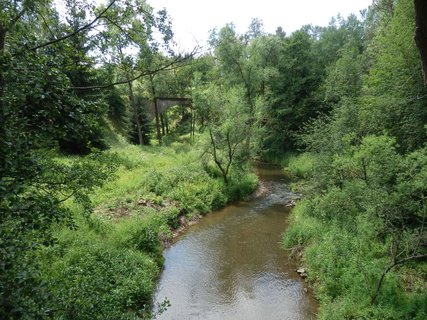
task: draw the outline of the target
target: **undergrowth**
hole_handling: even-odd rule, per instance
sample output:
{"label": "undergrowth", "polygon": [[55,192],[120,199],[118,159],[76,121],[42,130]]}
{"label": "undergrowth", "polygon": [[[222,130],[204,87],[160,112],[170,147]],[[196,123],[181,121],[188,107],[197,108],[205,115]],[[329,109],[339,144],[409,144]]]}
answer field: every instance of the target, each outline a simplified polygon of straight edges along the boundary
{"label": "undergrowth", "polygon": [[[304,197],[297,205],[290,216],[290,225],[283,237],[283,247],[296,251],[304,250],[301,263],[308,272],[308,280],[314,287],[316,296],[320,302],[318,319],[336,320],[351,319],[427,319],[427,263],[422,260],[410,259],[411,256],[420,255],[422,230],[407,228],[402,232],[394,227],[415,218],[404,211],[420,209],[416,214],[424,215],[424,207],[418,205],[415,191],[425,190],[425,152],[417,152],[405,157],[396,153],[391,139],[383,136],[375,137],[366,137],[359,146],[352,146],[333,156],[333,160],[322,162],[322,158],[305,155],[290,160],[289,169],[293,172],[305,172],[308,157],[314,158],[311,175],[297,174],[297,176],[309,178],[302,186]],[[389,268],[393,263],[407,257],[408,261]]]}
{"label": "undergrowth", "polygon": [[[225,185],[220,175],[205,170],[200,161],[200,151],[194,146],[178,142],[172,142],[167,146],[142,147],[130,145],[118,137],[113,141],[111,150],[105,152],[112,155],[117,167],[114,177],[90,195],[96,213],[88,217],[82,215],[82,207],[78,204],[70,201],[66,204],[74,212],[76,224],[71,228],[58,225],[55,234],[57,244],[42,252],[43,270],[42,278],[47,282],[51,293],[51,310],[46,310],[46,314],[61,319],[142,319],[152,317],[150,310],[151,302],[157,279],[163,263],[162,248],[171,239],[174,229],[180,226],[180,217],[191,219],[221,207],[234,199],[244,197],[253,191],[257,184],[257,177],[249,171],[232,174],[230,183]],[[60,161],[73,161],[73,158],[64,157]],[[169,304],[165,301],[163,307]]]}

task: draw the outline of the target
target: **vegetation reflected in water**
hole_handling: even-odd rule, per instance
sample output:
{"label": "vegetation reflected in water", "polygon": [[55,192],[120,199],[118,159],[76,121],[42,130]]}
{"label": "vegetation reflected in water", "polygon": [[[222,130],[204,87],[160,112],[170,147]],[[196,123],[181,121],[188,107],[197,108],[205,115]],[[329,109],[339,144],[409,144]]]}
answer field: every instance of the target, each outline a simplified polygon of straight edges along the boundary
{"label": "vegetation reflected in water", "polygon": [[172,247],[165,251],[165,268],[161,277],[155,299],[155,304],[168,297],[172,305],[159,319],[228,319],[311,319],[316,309],[316,303],[309,294],[305,293],[304,286],[295,272],[296,265],[288,258],[288,253],[280,247],[281,234],[286,226],[289,209],[284,207],[292,195],[286,187],[286,177],[276,168],[263,167],[258,169],[260,177],[268,191],[261,197],[247,201],[240,201],[206,217],[180,237]]}

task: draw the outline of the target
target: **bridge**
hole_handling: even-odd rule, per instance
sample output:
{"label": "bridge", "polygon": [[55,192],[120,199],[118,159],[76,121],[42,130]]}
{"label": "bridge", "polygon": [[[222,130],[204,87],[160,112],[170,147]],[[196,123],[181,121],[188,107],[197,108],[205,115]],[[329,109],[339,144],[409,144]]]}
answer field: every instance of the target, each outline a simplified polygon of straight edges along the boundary
{"label": "bridge", "polygon": [[159,115],[166,111],[168,109],[174,106],[180,105],[181,106],[186,106],[191,107],[192,105],[192,101],[190,98],[168,97],[159,97],[152,101],[147,101],[145,104],[145,108],[147,112],[147,116],[149,121],[150,121],[156,118],[156,106],[157,108],[157,112]]}

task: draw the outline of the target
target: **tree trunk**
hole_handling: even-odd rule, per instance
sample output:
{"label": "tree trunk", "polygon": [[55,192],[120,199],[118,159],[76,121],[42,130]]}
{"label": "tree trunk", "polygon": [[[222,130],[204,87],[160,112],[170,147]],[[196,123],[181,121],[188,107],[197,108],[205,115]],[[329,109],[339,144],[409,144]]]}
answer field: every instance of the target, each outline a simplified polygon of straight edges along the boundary
{"label": "tree trunk", "polygon": [[[0,101],[1,107],[2,117],[4,116],[3,103],[3,94],[5,82],[3,73],[4,69],[5,66],[3,65],[4,61],[0,66]],[[0,24],[0,61],[4,60],[3,56],[5,52],[5,48],[6,30],[3,25]]]}
{"label": "tree trunk", "polygon": [[165,110],[164,115],[165,124],[166,128],[166,132],[168,135],[170,131],[169,130],[168,118],[167,114],[167,110]]}
{"label": "tree trunk", "polygon": [[[1,111],[0,118],[0,149],[5,151],[5,145],[7,140],[6,117],[6,107],[4,103],[4,91],[5,81],[4,77],[5,65],[6,61],[4,61],[5,45],[6,34],[6,30],[3,25],[0,24],[0,61],[2,61],[0,65],[0,113]],[[6,162],[6,151],[4,155],[2,151],[2,155],[0,157],[1,162],[0,165],[0,172],[5,168]]]}
{"label": "tree trunk", "polygon": [[191,129],[192,141],[194,144],[195,136],[195,131],[196,119],[194,110],[191,106],[192,113],[191,114]]}
{"label": "tree trunk", "polygon": [[217,148],[213,134],[211,129],[209,129],[209,134],[211,139],[212,153],[214,159],[213,159],[219,170],[221,171],[223,178],[225,184],[228,184],[228,170],[229,166],[227,166],[227,170],[224,169],[222,165],[220,160],[218,159],[217,152]]}
{"label": "tree trunk", "polygon": [[162,133],[163,137],[165,134],[165,129],[164,118],[162,113],[160,113],[160,118]]}
{"label": "tree trunk", "polygon": [[414,0],[415,10],[415,15],[416,15],[415,19],[416,23],[415,40],[420,54],[422,65],[424,81],[424,84],[427,85],[427,0]]}
{"label": "tree trunk", "polygon": [[142,128],[139,113],[136,105],[135,102],[132,85],[131,81],[130,83],[129,81],[128,86],[129,91],[128,94],[129,102],[132,110],[134,119],[137,127],[139,145],[143,145]]}
{"label": "tree trunk", "polygon": [[160,128],[160,124],[158,108],[157,103],[157,98],[154,98],[154,104],[155,116],[156,124],[157,138],[160,145],[162,144],[162,138]]}
{"label": "tree trunk", "polygon": [[160,122],[158,108],[156,94],[154,83],[154,77],[151,73],[149,77],[150,81],[151,89],[153,98],[154,108],[156,124],[157,138],[160,146],[162,143],[162,138],[160,128]]}

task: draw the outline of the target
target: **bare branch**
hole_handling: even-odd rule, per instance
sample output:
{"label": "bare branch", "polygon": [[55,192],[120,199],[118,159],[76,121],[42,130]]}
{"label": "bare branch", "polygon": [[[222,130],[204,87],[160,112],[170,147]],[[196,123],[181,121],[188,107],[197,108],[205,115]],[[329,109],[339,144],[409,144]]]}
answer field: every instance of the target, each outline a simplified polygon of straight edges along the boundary
{"label": "bare branch", "polygon": [[392,269],[399,265],[401,265],[409,261],[416,260],[423,260],[427,259],[427,254],[414,254],[416,255],[409,256],[405,258],[395,261],[386,268],[383,272],[378,283],[375,291],[371,299],[371,304],[373,304],[378,296],[381,287],[385,277]]}

